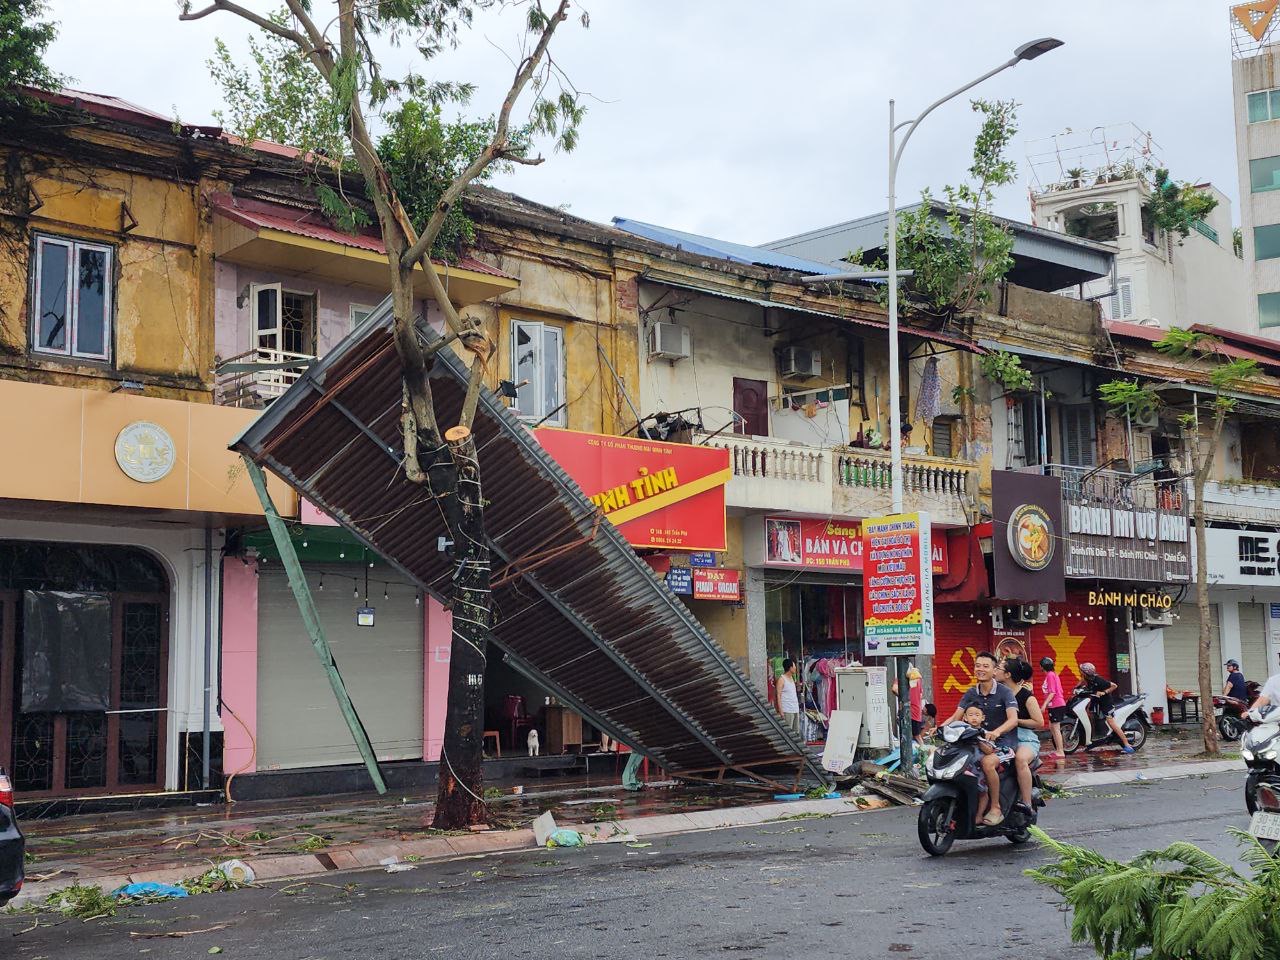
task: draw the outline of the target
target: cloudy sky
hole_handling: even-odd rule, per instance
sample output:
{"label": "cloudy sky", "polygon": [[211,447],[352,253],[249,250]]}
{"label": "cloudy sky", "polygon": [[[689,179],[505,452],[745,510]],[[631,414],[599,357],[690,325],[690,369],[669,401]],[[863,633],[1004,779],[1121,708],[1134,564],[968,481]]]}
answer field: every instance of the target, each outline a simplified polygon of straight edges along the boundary
{"label": "cloudy sky", "polygon": [[[1228,4],[1219,0],[1074,0],[1071,4],[1002,0],[839,0],[586,0],[591,29],[570,20],[555,41],[556,55],[577,85],[592,95],[579,149],[502,179],[500,186],[595,220],[623,216],[754,244],[885,208],[887,100],[894,96],[902,118],[1005,59],[1024,40],[1057,35],[1067,45],[1033,63],[1020,64],[977,89],[986,98],[1015,98],[1021,105],[1015,153],[1022,179],[1000,197],[999,213],[1027,219],[1028,154],[1052,149],[1054,134],[1087,139],[1094,127],[1131,124],[1153,136],[1176,179],[1212,181],[1237,198],[1231,106]],[[220,94],[204,66],[217,35],[242,50],[246,27],[226,13],[179,24],[174,0],[49,0],[62,33],[51,51],[51,62],[80,88],[113,94],[190,122],[209,122]],[[977,123],[965,100],[944,105],[922,125],[905,154],[899,182],[900,203],[963,177]],[[438,76],[478,82],[475,112],[491,113],[512,72],[506,56],[519,44],[519,17],[479,19],[460,49],[438,64]],[[280,3],[242,0],[264,13]]]}

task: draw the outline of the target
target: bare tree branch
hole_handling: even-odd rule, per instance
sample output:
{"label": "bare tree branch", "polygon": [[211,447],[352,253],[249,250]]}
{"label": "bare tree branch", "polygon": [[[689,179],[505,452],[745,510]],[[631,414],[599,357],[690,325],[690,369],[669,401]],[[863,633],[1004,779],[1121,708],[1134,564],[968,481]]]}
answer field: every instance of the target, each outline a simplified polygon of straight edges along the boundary
{"label": "bare tree branch", "polygon": [[302,34],[273,22],[231,0],[213,0],[209,7],[193,12],[186,8],[179,15],[179,21],[191,21],[200,19],[219,11],[231,13],[244,19],[269,32],[295,43],[304,51],[310,50],[310,45]]}

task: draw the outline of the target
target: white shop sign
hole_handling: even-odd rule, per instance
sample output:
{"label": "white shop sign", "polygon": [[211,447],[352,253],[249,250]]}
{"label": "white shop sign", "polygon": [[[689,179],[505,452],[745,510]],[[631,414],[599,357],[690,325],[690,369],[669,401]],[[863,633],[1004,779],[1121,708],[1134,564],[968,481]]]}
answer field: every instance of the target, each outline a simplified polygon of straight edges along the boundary
{"label": "white shop sign", "polygon": [[1280,532],[1245,531],[1234,529],[1209,528],[1205,531],[1208,577],[1210,584],[1226,586],[1280,586]]}

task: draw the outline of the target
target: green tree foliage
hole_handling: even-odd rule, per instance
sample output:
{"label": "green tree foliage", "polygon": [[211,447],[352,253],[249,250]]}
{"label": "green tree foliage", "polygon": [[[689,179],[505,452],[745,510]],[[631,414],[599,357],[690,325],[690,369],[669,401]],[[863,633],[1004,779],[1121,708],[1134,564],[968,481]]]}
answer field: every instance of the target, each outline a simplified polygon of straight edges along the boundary
{"label": "green tree foliage", "polygon": [[[901,282],[906,300],[927,313],[939,315],[962,313],[989,299],[991,286],[1005,276],[1012,266],[1013,235],[993,219],[991,212],[997,190],[1016,180],[1016,165],[1006,154],[1016,132],[1016,102],[973,100],[972,109],[984,117],[974,144],[968,182],[944,188],[947,210],[942,221],[933,213],[934,197],[925,189],[919,207],[898,213],[898,268],[914,270],[914,276]],[[883,256],[865,264],[872,269],[885,269],[888,260]],[[854,262],[865,262],[855,253]]]}
{"label": "green tree foliage", "polygon": [[1032,833],[1053,858],[1045,867],[1025,871],[1033,880],[1058,892],[1072,912],[1071,935],[1074,942],[1090,944],[1100,957],[1110,960],[1271,960],[1280,959],[1280,860],[1273,857],[1252,837],[1240,830],[1229,831],[1243,843],[1243,858],[1252,871],[1247,875],[1188,842],[1179,841],[1161,850],[1145,852],[1129,861],[1113,860],[1086,848],[1056,841],[1035,827]]}
{"label": "green tree foliage", "polygon": [[1034,380],[1031,372],[1022,365],[1021,360],[1017,355],[998,349],[982,356],[978,364],[984,377],[1002,386],[1006,391],[1011,392],[1030,389]]}
{"label": "green tree foliage", "polygon": [[45,0],[4,0],[0,5],[0,112],[8,112],[25,100],[20,88],[24,86],[40,89],[57,89],[65,79],[50,69],[45,61],[45,52],[56,36],[57,24],[46,19],[47,7]]}
{"label": "green tree foliage", "polygon": [[1206,191],[1200,190],[1189,183],[1172,181],[1168,169],[1155,169],[1151,186],[1151,195],[1147,205],[1153,222],[1158,227],[1185,239],[1193,228],[1195,223],[1202,220],[1217,207],[1219,201]]}

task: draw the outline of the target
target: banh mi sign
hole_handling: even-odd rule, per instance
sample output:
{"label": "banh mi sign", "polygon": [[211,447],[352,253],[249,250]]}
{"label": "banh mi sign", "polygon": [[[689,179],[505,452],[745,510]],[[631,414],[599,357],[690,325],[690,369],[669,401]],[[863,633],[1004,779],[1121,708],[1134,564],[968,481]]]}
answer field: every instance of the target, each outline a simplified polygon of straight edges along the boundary
{"label": "banh mi sign", "polygon": [[707,551],[726,550],[725,507],[725,485],[731,477],[728,450],[708,447],[588,433],[551,428],[533,430],[536,439],[634,547]]}

